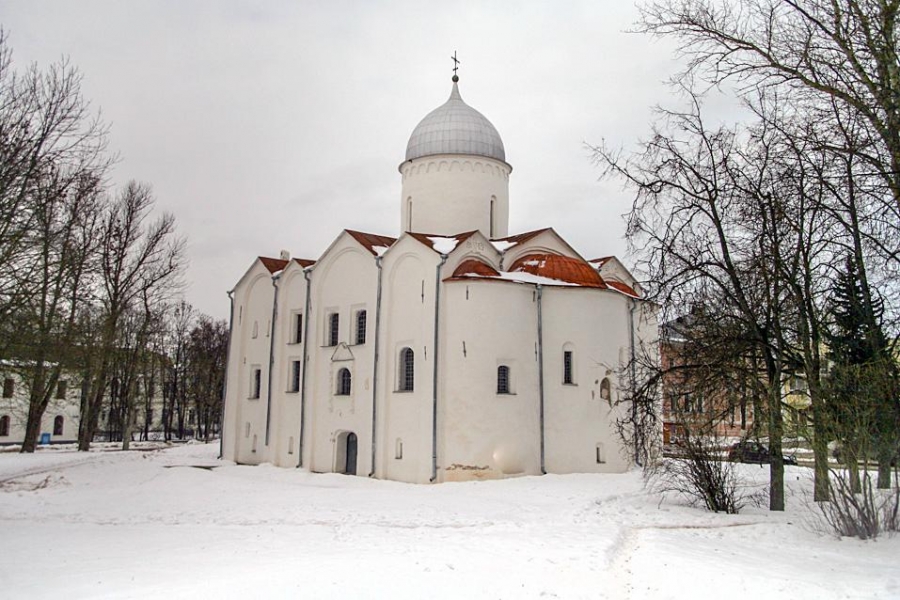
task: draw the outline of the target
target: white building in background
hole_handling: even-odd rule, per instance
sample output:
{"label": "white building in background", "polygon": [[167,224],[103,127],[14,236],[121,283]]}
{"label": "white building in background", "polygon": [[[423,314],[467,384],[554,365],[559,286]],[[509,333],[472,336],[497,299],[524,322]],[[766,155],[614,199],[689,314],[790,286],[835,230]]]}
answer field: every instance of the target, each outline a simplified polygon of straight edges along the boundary
{"label": "white building in background", "polygon": [[[47,407],[42,417],[38,441],[43,444],[72,442],[77,440],[79,424],[81,387],[79,382],[67,373],[56,382]],[[29,390],[26,379],[22,375],[23,368],[21,363],[5,361],[0,361],[0,379],[2,386],[0,393],[0,446],[11,444],[20,444],[24,441],[29,405]]]}
{"label": "white building in background", "polygon": [[498,132],[482,114],[462,102],[455,75],[450,98],[421,121],[409,138],[402,173],[399,238],[344,230],[317,260],[257,258],[231,292],[232,322],[223,435],[223,456],[244,464],[263,463],[421,483],[555,473],[624,471],[631,463],[629,450],[622,447],[613,428],[619,411],[614,402],[626,384],[623,367],[636,346],[657,339],[656,311],[640,299],[640,287],[625,267],[613,256],[588,262],[550,228],[510,236],[508,231],[510,167]]}
{"label": "white building in background", "polygon": [[[82,375],[75,370],[65,369],[52,389],[47,407],[42,417],[37,442],[42,445],[51,444],[72,443],[77,441],[80,422],[80,410],[84,386]],[[12,361],[0,360],[0,381],[2,385],[0,392],[0,446],[23,444],[25,439],[30,397],[29,363],[24,361]],[[138,377],[134,391],[137,396],[131,415],[133,422],[133,439],[163,439],[166,401],[163,391],[164,384],[145,384],[144,377]],[[109,441],[111,436],[118,442],[121,438],[123,425],[122,406],[119,391],[119,379],[113,375],[101,409],[94,441]],[[187,428],[192,434],[195,416],[192,408],[186,416]],[[156,380],[163,382],[163,374],[159,373]]]}

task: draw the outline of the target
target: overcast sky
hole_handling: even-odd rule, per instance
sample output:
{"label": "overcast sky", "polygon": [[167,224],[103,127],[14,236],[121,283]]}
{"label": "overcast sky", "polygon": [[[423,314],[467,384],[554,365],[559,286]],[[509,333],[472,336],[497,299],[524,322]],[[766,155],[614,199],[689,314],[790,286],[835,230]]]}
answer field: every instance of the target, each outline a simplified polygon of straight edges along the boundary
{"label": "overcast sky", "polygon": [[44,66],[65,55],[84,73],[83,92],[111,126],[110,147],[121,155],[111,180],[118,185],[132,178],[152,184],[159,209],[175,213],[178,229],[189,240],[188,301],[214,317],[227,318],[227,294],[257,255],[277,256],[285,248],[295,257],[317,259],[343,228],[397,236],[400,224],[400,165],[409,136],[419,120],[449,97],[453,50],[460,59],[460,89],[463,100],[484,114],[499,130],[513,171],[510,181],[510,234],[552,226],[586,258],[625,253],[623,214],[631,201],[619,182],[598,182],[599,169],[591,163],[584,142],[630,146],[648,132],[652,105],[666,102],[671,93],[663,81],[678,69],[670,46],[627,31],[638,17],[629,0],[593,0],[582,2],[248,2],[226,1],[0,0],[0,24],[7,31],[16,66],[35,61]]}

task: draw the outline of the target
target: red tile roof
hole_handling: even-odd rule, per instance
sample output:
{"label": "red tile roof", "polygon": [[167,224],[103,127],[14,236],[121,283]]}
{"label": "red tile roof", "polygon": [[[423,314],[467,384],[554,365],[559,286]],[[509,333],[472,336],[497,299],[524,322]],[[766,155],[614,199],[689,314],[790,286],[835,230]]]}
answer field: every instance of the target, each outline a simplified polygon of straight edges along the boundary
{"label": "red tile roof", "polygon": [[313,265],[316,261],[312,260],[296,258],[292,260],[297,263],[299,265],[304,268],[306,268]]}
{"label": "red tile roof", "polygon": [[478,259],[467,259],[460,264],[453,273],[452,278],[462,278],[467,276],[492,277],[499,277],[500,273],[490,265]]}
{"label": "red tile roof", "polygon": [[525,272],[533,275],[577,285],[583,287],[598,288],[605,289],[607,285],[597,271],[582,259],[552,254],[528,254],[516,260],[510,268],[510,272]]}
{"label": "red tile roof", "polygon": [[381,254],[374,249],[377,246],[388,247],[392,246],[396,239],[391,237],[379,235],[360,232],[347,229],[346,232],[374,255],[378,255]]}
{"label": "red tile roof", "polygon": [[289,261],[275,258],[265,257],[260,256],[259,259],[267,269],[271,273],[275,273],[284,269],[287,265]]}

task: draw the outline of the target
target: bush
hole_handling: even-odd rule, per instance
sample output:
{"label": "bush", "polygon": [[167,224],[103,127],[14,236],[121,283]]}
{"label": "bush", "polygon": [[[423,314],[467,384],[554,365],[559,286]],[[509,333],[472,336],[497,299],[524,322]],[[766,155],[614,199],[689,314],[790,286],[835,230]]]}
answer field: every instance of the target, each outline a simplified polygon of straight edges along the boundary
{"label": "bush", "polygon": [[657,463],[650,475],[651,487],[662,492],[675,492],[687,498],[692,504],[701,505],[710,511],[736,514],[749,502],[756,502],[755,495],[748,493],[736,473],[734,464],[722,459],[719,441],[716,437],[696,435],[687,431],[674,445],[675,451],[672,456]]}
{"label": "bush", "polygon": [[875,538],[884,533],[892,534],[900,530],[900,487],[897,483],[897,470],[894,474],[895,485],[888,489],[878,489],[873,485],[872,478],[868,470],[862,470],[859,491],[854,493],[853,475],[847,470],[838,471],[832,470],[830,480],[830,500],[817,503],[827,530],[838,536],[852,536],[863,540]]}

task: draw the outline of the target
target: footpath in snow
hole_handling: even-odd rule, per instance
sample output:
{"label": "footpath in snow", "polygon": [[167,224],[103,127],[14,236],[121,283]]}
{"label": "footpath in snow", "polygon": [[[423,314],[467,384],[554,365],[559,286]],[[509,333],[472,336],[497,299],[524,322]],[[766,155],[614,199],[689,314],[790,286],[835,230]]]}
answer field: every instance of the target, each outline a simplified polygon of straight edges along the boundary
{"label": "footpath in snow", "polygon": [[[710,599],[754,597],[802,599],[845,598],[900,598],[900,537],[871,542],[833,538],[812,532],[809,469],[788,466],[788,511],[776,514],[752,506],[739,515],[714,515],[644,490],[640,474],[525,477],[510,480],[421,486],[263,466],[247,467],[216,460],[217,445],[195,444],[160,450],[78,453],[71,450],[41,451],[32,456],[0,453],[0,524],[5,555],[0,564],[0,598],[511,598]],[[755,485],[764,484],[768,470],[746,465],[744,472]]]}

